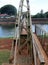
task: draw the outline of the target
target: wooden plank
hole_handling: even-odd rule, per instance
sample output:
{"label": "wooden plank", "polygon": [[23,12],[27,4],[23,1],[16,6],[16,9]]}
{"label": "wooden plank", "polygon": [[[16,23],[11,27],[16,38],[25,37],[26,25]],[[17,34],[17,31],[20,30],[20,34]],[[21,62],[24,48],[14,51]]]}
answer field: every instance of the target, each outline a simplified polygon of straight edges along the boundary
{"label": "wooden plank", "polygon": [[12,64],[6,63],[2,63],[2,65],[14,65]]}
{"label": "wooden plank", "polygon": [[34,44],[34,39],[33,42],[33,48],[34,60],[34,64],[37,65],[36,58],[36,50]]}
{"label": "wooden plank", "polygon": [[40,63],[45,63],[44,57],[41,50],[42,50],[42,48],[38,39],[36,35],[34,34],[33,33],[34,40],[34,44],[38,53],[38,56],[40,60]]}

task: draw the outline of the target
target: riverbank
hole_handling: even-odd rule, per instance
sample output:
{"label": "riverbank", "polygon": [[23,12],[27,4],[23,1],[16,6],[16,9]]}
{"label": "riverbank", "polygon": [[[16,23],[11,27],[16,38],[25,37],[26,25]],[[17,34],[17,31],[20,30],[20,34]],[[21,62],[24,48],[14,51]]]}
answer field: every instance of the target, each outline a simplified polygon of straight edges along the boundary
{"label": "riverbank", "polygon": [[4,25],[15,24],[15,22],[0,22],[0,25]]}
{"label": "riverbank", "polygon": [[[2,50],[6,49],[11,50],[13,39],[14,38],[9,37],[11,38],[0,38],[0,50]],[[44,44],[43,46],[45,50],[47,53],[48,55],[48,38],[47,37],[45,38],[44,39],[43,45]],[[42,45],[42,38],[40,36],[39,39]]]}

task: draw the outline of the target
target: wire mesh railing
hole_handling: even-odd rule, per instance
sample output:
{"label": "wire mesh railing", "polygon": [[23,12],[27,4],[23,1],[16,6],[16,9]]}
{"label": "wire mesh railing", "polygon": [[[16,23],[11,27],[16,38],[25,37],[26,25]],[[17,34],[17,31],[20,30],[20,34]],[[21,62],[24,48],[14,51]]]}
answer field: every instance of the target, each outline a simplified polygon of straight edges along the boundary
{"label": "wire mesh railing", "polygon": [[45,34],[47,34],[45,30],[40,26],[39,25],[35,25],[35,34],[37,35],[40,42],[42,46],[46,53],[48,53],[47,51],[48,47],[47,39],[47,35]]}

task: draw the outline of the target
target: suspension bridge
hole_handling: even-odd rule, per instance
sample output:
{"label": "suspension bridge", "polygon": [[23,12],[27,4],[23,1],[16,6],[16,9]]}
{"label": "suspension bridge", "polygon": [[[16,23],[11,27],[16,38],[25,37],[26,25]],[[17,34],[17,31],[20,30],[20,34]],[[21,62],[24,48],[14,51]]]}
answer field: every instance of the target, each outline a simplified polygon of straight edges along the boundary
{"label": "suspension bridge", "polygon": [[[40,42],[37,36],[37,30],[41,30],[39,32],[40,34],[42,30],[42,34],[44,35],[47,33],[45,31],[38,26],[36,24],[35,33],[32,32],[32,25],[30,11],[29,0],[26,0],[27,4],[27,6],[26,6],[22,3],[24,3],[24,0],[20,0],[19,8],[17,18],[15,25],[15,36],[12,43],[11,53],[10,54],[9,63],[4,63],[1,65],[48,65],[48,59],[46,54],[43,48],[43,47]],[[24,16],[22,15],[23,13],[23,6],[27,8],[27,12],[26,15],[28,16]],[[45,39],[41,40],[44,41],[44,40]],[[44,44],[43,41],[42,44]],[[17,28],[17,32],[16,30]],[[17,24],[16,25],[16,23],[17,23]]]}

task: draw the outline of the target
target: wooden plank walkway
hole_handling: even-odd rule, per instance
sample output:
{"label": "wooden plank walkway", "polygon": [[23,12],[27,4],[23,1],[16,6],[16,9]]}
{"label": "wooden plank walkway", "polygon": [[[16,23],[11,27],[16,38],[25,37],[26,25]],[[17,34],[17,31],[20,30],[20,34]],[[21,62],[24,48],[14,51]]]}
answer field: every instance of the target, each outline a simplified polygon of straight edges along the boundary
{"label": "wooden plank walkway", "polygon": [[41,52],[41,53],[45,60],[45,65],[48,65],[48,57],[47,56],[40,43],[38,40],[37,36],[34,34],[33,33],[34,39],[35,37],[36,42],[39,42],[35,44],[39,45],[38,46]]}

